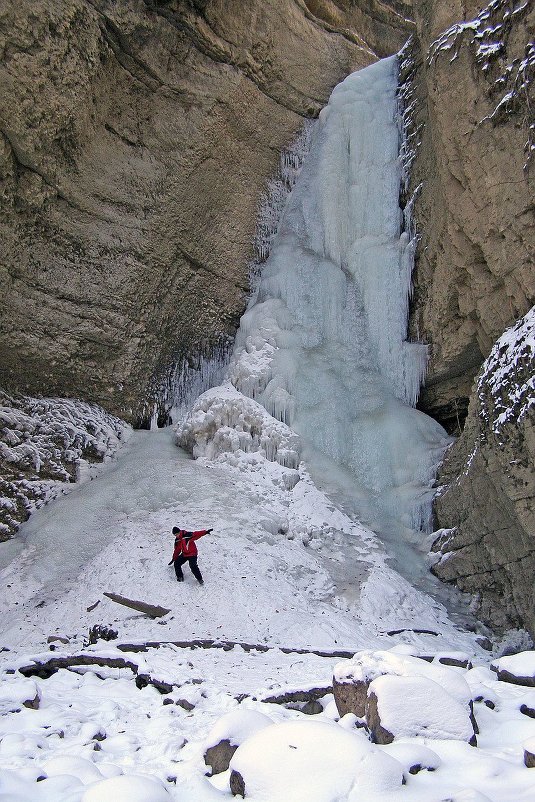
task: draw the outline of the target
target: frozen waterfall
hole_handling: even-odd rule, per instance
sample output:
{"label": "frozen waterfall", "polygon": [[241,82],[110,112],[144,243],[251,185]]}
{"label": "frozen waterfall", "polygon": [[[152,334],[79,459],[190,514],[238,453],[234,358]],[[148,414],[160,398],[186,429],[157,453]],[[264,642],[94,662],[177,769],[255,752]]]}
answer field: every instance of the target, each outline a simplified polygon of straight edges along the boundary
{"label": "frozen waterfall", "polygon": [[355,502],[355,512],[373,527],[415,529],[427,526],[434,473],[449,440],[439,424],[413,408],[426,368],[427,346],[406,341],[413,247],[407,234],[402,232],[402,213],[399,206],[400,171],[398,126],[396,120],[397,59],[392,56],[351,75],[333,90],[329,103],[321,112],[307,159],[288,201],[269,257],[264,266],[256,302],[242,318],[229,377],[237,390],[261,403],[272,416],[286,423],[301,436],[305,456],[320,481],[340,470]]}

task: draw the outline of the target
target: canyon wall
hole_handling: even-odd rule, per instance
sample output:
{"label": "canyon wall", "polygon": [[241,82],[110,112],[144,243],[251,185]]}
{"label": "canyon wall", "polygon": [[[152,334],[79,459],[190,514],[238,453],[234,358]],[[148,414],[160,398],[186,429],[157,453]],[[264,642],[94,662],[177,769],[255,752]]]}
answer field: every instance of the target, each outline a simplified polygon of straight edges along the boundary
{"label": "canyon wall", "polygon": [[259,201],[268,177],[276,170],[280,152],[308,118],[317,115],[335,84],[349,72],[399,48],[410,30],[404,3],[271,0],[246,3],[220,0],[67,0],[8,0],[0,9],[0,296],[3,312],[0,328],[0,385],[11,392],[77,397],[96,402],[130,422],[146,424],[158,384],[174,362],[208,351],[222,336],[234,333],[248,290],[248,267]]}
{"label": "canyon wall", "polygon": [[410,327],[412,336],[430,342],[431,354],[428,378],[419,405],[459,437],[447,455],[437,480],[442,487],[436,504],[437,526],[446,530],[435,544],[439,559],[433,570],[438,576],[475,595],[480,616],[497,630],[524,625],[534,634],[535,517],[534,458],[534,359],[533,319],[530,315],[518,324],[523,336],[509,335],[495,344],[504,331],[527,313],[535,302],[534,245],[534,139],[535,7],[531,3],[494,0],[487,7],[473,2],[414,0],[418,34],[407,60],[406,74],[415,104],[409,127],[410,142],[414,149],[409,194],[415,192],[415,222],[420,235]]}
{"label": "canyon wall", "polygon": [[161,382],[177,362],[205,353],[234,332],[248,292],[248,273],[259,200],[278,163],[280,151],[323,106],[333,86],[349,72],[396,51],[417,30],[405,53],[402,79],[411,92],[407,114],[411,176],[405,200],[412,199],[419,241],[410,324],[410,336],[430,342],[429,375],[419,405],[459,437],[448,453],[439,477],[435,574],[475,595],[481,617],[497,629],[523,625],[533,631],[534,518],[533,319],[528,313],[534,302],[533,108],[535,10],[531,2],[494,0],[486,7],[471,0],[270,0],[245,3],[221,0],[6,0],[0,11],[0,385],[10,392],[84,398],[131,422],[146,424]]}

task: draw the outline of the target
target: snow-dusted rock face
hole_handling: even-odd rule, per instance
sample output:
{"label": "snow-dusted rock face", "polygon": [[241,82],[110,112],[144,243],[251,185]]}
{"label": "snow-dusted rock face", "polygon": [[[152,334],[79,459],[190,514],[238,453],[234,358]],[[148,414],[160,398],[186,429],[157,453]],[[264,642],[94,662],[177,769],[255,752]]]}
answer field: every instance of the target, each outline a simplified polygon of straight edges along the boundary
{"label": "snow-dusted rock face", "polygon": [[411,51],[417,72],[406,71],[413,87],[410,133],[413,153],[410,193],[419,186],[413,212],[421,242],[418,250],[411,321],[412,331],[432,344],[427,385],[421,397],[421,407],[439,419],[451,431],[458,431],[465,417],[474,378],[498,337],[534,304],[533,258],[532,171],[535,50],[533,44],[535,7],[524,0],[462,3],[458,0],[415,0],[413,6],[419,34]]}
{"label": "snow-dusted rock face", "polygon": [[125,422],[108,414],[98,406],[74,400],[56,399],[13,398],[0,393],[0,541],[11,537],[33,509],[41,505],[61,492],[65,485],[81,478],[84,466],[92,462],[100,462],[114,453],[131,430]]}
{"label": "snow-dusted rock face", "polygon": [[535,307],[498,340],[481,370],[463,434],[447,457],[439,475],[439,482],[445,486],[436,503],[439,524],[451,527],[432,547],[441,554],[432,571],[443,580],[456,582],[461,589],[477,595],[479,616],[497,630],[521,625],[535,634],[535,590],[533,580],[535,572],[535,491],[533,479],[533,466],[535,462]]}
{"label": "snow-dusted rock face", "polygon": [[[526,323],[519,323],[517,346],[511,341],[500,357],[501,334],[525,316],[535,301],[533,191],[535,49],[533,43],[535,8],[533,2],[497,0],[483,3],[454,0],[414,0],[414,10],[418,31],[403,72],[411,177],[408,194],[415,192],[414,217],[420,240],[416,258],[415,287],[410,326],[413,336],[421,336],[432,346],[427,381],[419,402],[422,409],[439,419],[452,433],[460,434],[470,407],[464,433],[449,453],[439,483],[451,487],[437,502],[438,526],[457,530],[438,545],[447,557],[434,568],[439,577],[479,596],[478,615],[498,631],[522,625],[535,633],[533,589],[533,417],[527,408],[534,389],[528,383],[533,371],[532,355],[518,341]],[[493,350],[494,355],[486,365],[476,387],[472,382]]]}
{"label": "snow-dusted rock face", "polygon": [[130,421],[144,417],[152,379],[162,375],[177,356],[196,356],[223,333],[231,333],[243,308],[248,279],[248,265],[259,198],[276,166],[279,152],[308,117],[316,116],[334,85],[350,71],[398,50],[412,26],[404,18],[408,2],[355,3],[345,10],[332,3],[296,3],[285,0],[239,3],[132,2],[28,0],[3,5],[0,36],[2,97],[0,115],[1,286],[3,307],[10,313],[0,339],[0,383],[29,394],[57,394],[91,399]]}

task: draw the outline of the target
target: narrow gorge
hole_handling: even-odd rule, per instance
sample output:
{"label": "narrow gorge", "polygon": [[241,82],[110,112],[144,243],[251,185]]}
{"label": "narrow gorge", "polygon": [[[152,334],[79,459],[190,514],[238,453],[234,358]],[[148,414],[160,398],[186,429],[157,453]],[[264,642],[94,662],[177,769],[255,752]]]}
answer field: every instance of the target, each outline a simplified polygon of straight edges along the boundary
{"label": "narrow gorge", "polygon": [[[366,407],[366,378],[354,357],[344,359],[345,337],[375,351],[379,372],[397,400],[414,401],[428,361],[418,409],[438,422],[415,425],[429,445],[411,461],[403,462],[413,425],[379,428],[365,440],[352,408],[343,411],[315,399],[316,380],[286,344],[277,359],[285,363],[286,379],[274,389],[257,388],[268,410],[284,421],[295,403],[295,428],[341,464],[367,478],[358,492],[361,518],[372,523],[377,516],[364,497],[370,491],[387,517],[396,509],[405,528],[412,515],[436,533],[432,571],[471,596],[474,613],[497,633],[516,627],[534,633],[533,332],[533,134],[534,8],[527,2],[359,2],[320,0],[237,4],[209,2],[75,0],[60,4],[45,0],[39,4],[7,2],[0,12],[0,137],[2,316],[0,331],[0,379],[3,389],[1,537],[11,537],[32,509],[79,475],[79,460],[96,461],[114,450],[127,424],[144,427],[165,423],[185,387],[199,392],[222,377],[211,365],[227,358],[251,289],[252,262],[258,270],[266,255],[253,248],[262,193],[276,174],[280,152],[324,106],[333,87],[349,73],[399,52],[398,115],[401,141],[401,204],[406,212],[406,249],[416,247],[406,343],[405,317],[388,304],[389,278],[375,285],[354,241],[343,246],[349,253],[336,253],[331,229],[355,230],[353,218],[325,218],[323,253],[344,272],[369,274],[347,309],[373,298],[367,314],[371,346],[366,346],[356,317],[340,318],[336,352],[347,372],[324,384],[325,398],[357,397]],[[447,442],[439,424],[455,439],[440,469],[432,515],[410,501],[406,489],[428,480]],[[374,469],[368,455],[375,440],[388,443],[397,464]],[[333,303],[339,288],[313,280],[310,290]],[[260,292],[270,283],[281,295],[282,274],[271,266]],[[334,161],[321,179],[326,194],[338,182]],[[301,300],[287,313],[299,317],[315,348]],[[371,264],[399,257],[389,245]],[[332,327],[337,313],[327,308],[322,330]],[[317,362],[333,363],[333,353],[316,353]],[[397,340],[378,340],[391,327]],[[401,255],[401,282],[409,283]],[[319,420],[333,425],[320,433]]]}
{"label": "narrow gorge", "polygon": [[535,5],[523,0],[256,0],[6,0],[0,7],[0,703],[0,802],[276,802],[533,802],[535,787],[535,305],[533,170],[535,146]]}

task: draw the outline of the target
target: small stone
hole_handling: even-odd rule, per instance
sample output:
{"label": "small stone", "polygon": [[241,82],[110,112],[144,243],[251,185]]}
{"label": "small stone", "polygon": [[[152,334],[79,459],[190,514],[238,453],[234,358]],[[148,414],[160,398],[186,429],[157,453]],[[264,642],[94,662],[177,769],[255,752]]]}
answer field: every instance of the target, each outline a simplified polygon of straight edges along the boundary
{"label": "small stone", "polygon": [[179,699],[175,701],[175,705],[182,707],[185,710],[189,712],[193,710],[195,707],[195,705],[185,699]]}
{"label": "small stone", "polygon": [[233,796],[240,796],[245,797],[245,784],[242,776],[238,771],[232,770],[230,778],[230,788]]}
{"label": "small stone", "polygon": [[311,700],[304,705],[301,709],[301,713],[302,712],[308,715],[316,715],[323,712],[323,708],[320,702],[316,700]]}

